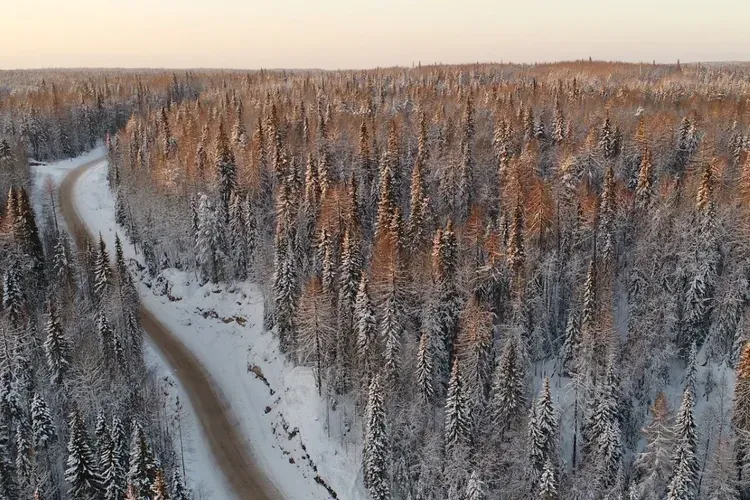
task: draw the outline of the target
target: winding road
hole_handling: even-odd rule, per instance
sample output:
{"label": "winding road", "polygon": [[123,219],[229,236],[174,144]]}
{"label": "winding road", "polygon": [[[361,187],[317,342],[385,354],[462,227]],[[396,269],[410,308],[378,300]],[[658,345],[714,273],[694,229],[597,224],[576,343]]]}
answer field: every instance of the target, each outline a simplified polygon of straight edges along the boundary
{"label": "winding road", "polygon": [[[235,416],[224,402],[211,377],[191,351],[165,326],[159,321],[153,311],[141,306],[141,323],[152,342],[168,362],[188,395],[215,460],[237,498],[251,500],[282,500],[282,496],[256,463],[250,451],[245,444],[247,440],[240,430]],[[83,248],[88,230],[76,208],[74,200],[74,187],[82,175],[90,168],[103,162],[106,158],[98,158],[80,166],[68,173],[59,187],[60,208],[67,225],[79,248]]]}

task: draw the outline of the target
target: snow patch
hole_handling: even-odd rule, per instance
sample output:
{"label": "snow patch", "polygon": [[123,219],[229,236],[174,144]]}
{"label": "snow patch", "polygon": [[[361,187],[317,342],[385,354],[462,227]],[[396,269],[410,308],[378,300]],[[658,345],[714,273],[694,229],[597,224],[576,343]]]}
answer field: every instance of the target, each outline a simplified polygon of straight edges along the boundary
{"label": "snow patch", "polygon": [[[252,283],[198,285],[195,274],[175,269],[165,269],[155,280],[140,272],[139,289],[143,305],[158,316],[196,356],[212,376],[237,419],[259,464],[283,495],[290,499],[354,499],[367,498],[360,479],[361,441],[359,429],[347,429],[341,414],[346,404],[328,413],[325,400],[318,396],[312,371],[304,367],[294,367],[279,354],[278,343],[271,333],[262,329],[263,302],[260,290]],[[76,207],[84,222],[94,234],[101,233],[108,246],[113,247],[116,231],[121,235],[125,257],[143,262],[115,222],[113,198],[107,187],[105,161],[84,173],[75,187],[74,194]]]}

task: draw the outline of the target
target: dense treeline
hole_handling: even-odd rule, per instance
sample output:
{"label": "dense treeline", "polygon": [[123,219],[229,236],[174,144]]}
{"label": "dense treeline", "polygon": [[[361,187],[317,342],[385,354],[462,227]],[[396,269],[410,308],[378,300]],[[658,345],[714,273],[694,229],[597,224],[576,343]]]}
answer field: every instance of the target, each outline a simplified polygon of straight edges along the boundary
{"label": "dense treeline", "polygon": [[[40,159],[72,155],[92,146],[107,129],[118,126],[116,115],[124,110],[108,92],[102,92],[93,131],[83,133],[75,114],[89,106],[87,97],[80,106],[74,103],[74,87],[89,88],[82,81],[57,79],[65,74],[52,73],[52,82],[28,91],[17,81],[12,84],[7,99],[0,98],[0,119],[6,128],[0,134],[0,182],[9,189],[0,213],[0,369],[0,499],[148,499],[188,499],[181,476],[180,453],[172,444],[181,409],[168,407],[158,382],[144,364],[138,294],[118,241],[111,264],[109,250],[103,241],[91,241],[76,251],[70,238],[59,226],[54,208],[54,192],[46,193],[37,185],[45,212],[35,215],[29,195],[27,156]],[[52,130],[77,137],[68,151],[45,141],[43,150],[32,144],[23,126],[30,115],[40,120],[43,135]],[[78,74],[91,83],[97,75]],[[72,122],[57,121],[63,115]]]}
{"label": "dense treeline", "polygon": [[152,274],[168,266],[195,268],[204,281],[257,280],[266,292],[265,319],[290,361],[312,365],[321,395],[364,430],[361,477],[373,499],[537,498],[722,499],[750,498],[749,398],[750,358],[745,324],[750,294],[747,238],[750,185],[747,120],[748,70],[742,66],[665,66],[577,62],[538,66],[483,65],[346,72],[264,72],[201,74],[204,89],[196,98],[143,110],[109,141],[110,182],[116,197],[118,220],[142,250]]}
{"label": "dense treeline", "polygon": [[4,203],[6,195],[11,185],[26,185],[26,158],[41,162],[73,157],[90,149],[108,133],[113,133],[123,127],[134,111],[196,97],[200,84],[189,73],[178,82],[176,74],[161,72],[146,73],[121,70],[104,70],[96,72],[80,70],[39,70],[35,71],[0,71],[0,168],[3,174],[0,178],[0,202]]}

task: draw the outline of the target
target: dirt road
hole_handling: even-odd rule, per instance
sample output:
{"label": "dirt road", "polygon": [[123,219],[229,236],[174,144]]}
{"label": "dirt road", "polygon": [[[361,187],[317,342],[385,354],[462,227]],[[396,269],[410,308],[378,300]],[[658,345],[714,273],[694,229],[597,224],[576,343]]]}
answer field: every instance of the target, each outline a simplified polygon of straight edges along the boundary
{"label": "dirt road", "polygon": [[[236,417],[224,402],[210,376],[197,359],[148,309],[141,306],[141,321],[144,329],[154,344],[169,363],[184,388],[197,415],[214,457],[237,498],[251,500],[282,500],[281,495],[256,464],[250,452],[245,444],[246,440],[239,429]],[[59,199],[61,210],[69,230],[73,235],[77,244],[81,249],[87,229],[74,205],[74,187],[81,175],[91,167],[102,162],[105,158],[99,158],[83,165],[70,172],[64,179],[59,189]]]}

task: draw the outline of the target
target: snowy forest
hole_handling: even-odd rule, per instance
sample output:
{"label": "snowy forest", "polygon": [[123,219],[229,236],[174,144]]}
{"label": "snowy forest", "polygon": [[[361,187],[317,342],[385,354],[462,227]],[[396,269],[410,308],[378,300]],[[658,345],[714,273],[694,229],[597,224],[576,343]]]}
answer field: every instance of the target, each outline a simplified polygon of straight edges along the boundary
{"label": "snowy forest", "polygon": [[[164,85],[147,75],[139,77],[151,87],[136,83],[135,77],[81,73],[0,72],[0,184],[4,208],[0,209],[0,271],[2,275],[0,319],[0,496],[4,500],[27,499],[187,499],[189,494],[182,485],[180,457],[174,438],[179,429],[180,408],[167,407],[152,375],[144,366],[142,334],[138,316],[139,298],[120,247],[110,249],[101,241],[88,241],[76,250],[72,238],[58,223],[54,188],[30,185],[29,163],[74,156],[94,146],[106,133],[122,127],[140,104],[169,102],[168,75]],[[39,191],[44,213],[34,213],[31,190]]]}
{"label": "snowy forest", "polygon": [[174,439],[175,423],[143,365],[137,291],[121,250],[93,240],[77,251],[57,222],[52,190],[41,214],[34,214],[29,201],[29,163],[73,156],[104,140],[118,223],[142,255],[151,277],[170,267],[194,272],[202,283],[255,282],[264,292],[263,322],[290,365],[309,366],[327,407],[347,424],[328,431],[331,441],[352,434],[362,442],[360,478],[372,500],[750,500],[750,262],[750,67],[746,65],[632,64],[580,61],[557,64],[433,66],[356,71],[0,72],[0,166],[2,303],[0,368],[0,498],[187,499]]}

